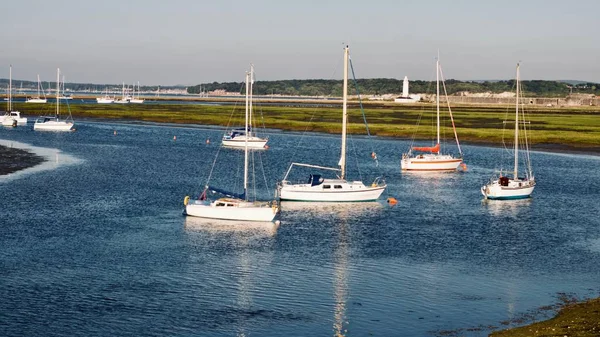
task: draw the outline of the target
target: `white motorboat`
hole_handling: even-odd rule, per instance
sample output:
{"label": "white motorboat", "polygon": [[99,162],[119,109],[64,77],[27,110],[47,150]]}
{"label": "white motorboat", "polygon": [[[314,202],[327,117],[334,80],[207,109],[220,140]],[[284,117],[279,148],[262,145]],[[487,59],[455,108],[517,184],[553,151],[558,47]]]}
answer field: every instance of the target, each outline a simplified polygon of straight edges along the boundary
{"label": "white motorboat", "polygon": [[[278,189],[279,198],[283,201],[305,201],[328,202],[342,202],[373,201],[378,199],[385,189],[386,185],[384,181],[378,178],[370,185],[366,185],[361,181],[345,181],[346,167],[347,110],[348,90],[348,75],[349,49],[347,45],[344,50],[343,106],[342,111],[342,133],[341,156],[339,163],[340,168],[335,168],[319,166],[310,164],[292,163],[283,179],[279,184]],[[294,166],[299,166],[339,172],[339,177],[332,179],[323,179],[321,175],[313,174],[306,183],[293,183],[287,180],[288,175]]]}
{"label": "white motorboat", "polygon": [[[511,178],[503,174],[501,169],[498,177],[493,177],[488,184],[481,187],[481,192],[486,199],[506,200],[513,199],[524,199],[530,197],[534,189],[536,182],[532,170],[529,152],[529,144],[526,125],[529,123],[525,120],[524,109],[519,109],[521,104],[520,99],[521,90],[520,83],[520,65],[517,63],[516,80],[516,106],[515,117],[514,140],[514,167]],[[524,162],[525,169],[523,177],[519,177],[519,161],[520,157]],[[522,135],[523,141],[519,140]],[[519,155],[520,151],[522,154],[521,158]],[[520,112],[522,115],[520,121]]]}

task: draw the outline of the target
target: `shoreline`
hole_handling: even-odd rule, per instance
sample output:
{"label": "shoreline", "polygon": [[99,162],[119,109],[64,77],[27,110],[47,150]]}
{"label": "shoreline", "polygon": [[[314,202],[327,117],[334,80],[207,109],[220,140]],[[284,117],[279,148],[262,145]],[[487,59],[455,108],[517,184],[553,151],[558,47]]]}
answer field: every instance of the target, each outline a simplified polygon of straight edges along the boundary
{"label": "shoreline", "polygon": [[30,151],[22,149],[1,145],[0,146],[0,176],[6,175],[42,164],[46,161],[46,159]]}

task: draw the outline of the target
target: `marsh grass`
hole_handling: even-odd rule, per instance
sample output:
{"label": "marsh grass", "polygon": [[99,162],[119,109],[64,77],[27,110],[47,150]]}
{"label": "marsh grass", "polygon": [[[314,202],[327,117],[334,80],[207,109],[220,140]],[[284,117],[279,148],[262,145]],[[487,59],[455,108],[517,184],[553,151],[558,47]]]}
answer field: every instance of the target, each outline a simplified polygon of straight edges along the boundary
{"label": "marsh grass", "polygon": [[[232,123],[232,111],[236,109],[243,112],[243,104],[231,105],[159,104],[146,103],[142,105],[131,105],[73,104],[69,106],[73,117],[137,120],[168,123],[218,125],[226,126]],[[530,121],[531,144],[558,144],[584,148],[600,146],[600,112],[594,107],[551,108],[528,106],[527,110]],[[404,138],[431,139],[436,131],[432,126],[436,109],[430,104],[403,106],[370,103],[366,105],[365,113],[372,135]],[[341,107],[332,102],[333,107],[317,107],[267,106],[257,105],[255,111],[260,117],[259,125],[284,130],[341,133]],[[484,106],[460,105],[452,107],[458,134],[461,141],[485,143],[498,143],[502,141],[503,120],[511,120],[514,107],[504,106]],[[349,109],[349,132],[353,134],[366,134],[361,111],[354,102]],[[52,113],[53,109],[50,104],[41,111],[39,107],[22,103],[15,106],[26,115],[36,115]],[[452,128],[448,117],[443,117],[441,134],[452,140]],[[67,111],[63,103],[62,111]]]}

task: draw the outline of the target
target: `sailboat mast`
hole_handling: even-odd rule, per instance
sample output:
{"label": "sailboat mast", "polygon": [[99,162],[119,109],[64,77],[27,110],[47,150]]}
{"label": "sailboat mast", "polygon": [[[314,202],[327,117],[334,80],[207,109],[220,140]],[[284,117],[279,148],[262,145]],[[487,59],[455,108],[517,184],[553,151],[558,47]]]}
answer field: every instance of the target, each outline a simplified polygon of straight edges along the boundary
{"label": "sailboat mast", "polygon": [[344,64],[343,69],[344,73],[343,82],[343,114],[342,133],[341,156],[340,162],[341,170],[341,179],[344,179],[345,175],[346,159],[346,155],[347,119],[347,102],[348,80],[348,68],[349,48],[347,45],[344,50]]}
{"label": "sailboat mast", "polygon": [[8,109],[9,114],[12,110],[12,65],[10,65],[9,72],[9,94]]}
{"label": "sailboat mast", "polygon": [[246,201],[248,199],[247,195],[248,175],[248,137],[249,115],[249,78],[250,74],[246,73],[245,83],[246,85],[246,90],[245,113],[245,131],[246,135],[245,142],[245,149],[244,170],[244,197]]}
{"label": "sailboat mast", "polygon": [[519,122],[518,117],[519,119],[519,101],[520,83],[519,64],[517,64],[516,81],[516,107],[515,128],[514,151],[514,179],[518,179],[518,136],[519,128],[518,126]]}
{"label": "sailboat mast", "polygon": [[436,95],[437,115],[437,144],[440,144],[440,98],[439,77],[440,68],[439,63],[439,52],[438,50],[438,55],[436,63]]}
{"label": "sailboat mast", "polygon": [[60,86],[60,70],[61,69],[57,68],[57,77],[56,96],[56,118],[59,118],[59,104]]}
{"label": "sailboat mast", "polygon": [[250,83],[249,104],[249,113],[248,122],[249,130],[246,130],[246,133],[247,137],[250,136],[249,131],[252,132],[252,123],[253,93],[254,73],[254,68],[252,63],[250,66]]}

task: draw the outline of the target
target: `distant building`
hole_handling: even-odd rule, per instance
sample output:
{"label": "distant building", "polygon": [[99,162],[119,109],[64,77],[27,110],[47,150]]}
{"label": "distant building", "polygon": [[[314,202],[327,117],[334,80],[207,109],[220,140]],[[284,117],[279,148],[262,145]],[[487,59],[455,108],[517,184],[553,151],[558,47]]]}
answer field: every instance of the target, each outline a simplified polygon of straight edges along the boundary
{"label": "distant building", "polygon": [[405,76],[403,82],[403,87],[402,96],[395,99],[394,102],[399,103],[412,103],[419,102],[421,99],[420,95],[409,95],[409,83],[408,78],[409,77]]}

